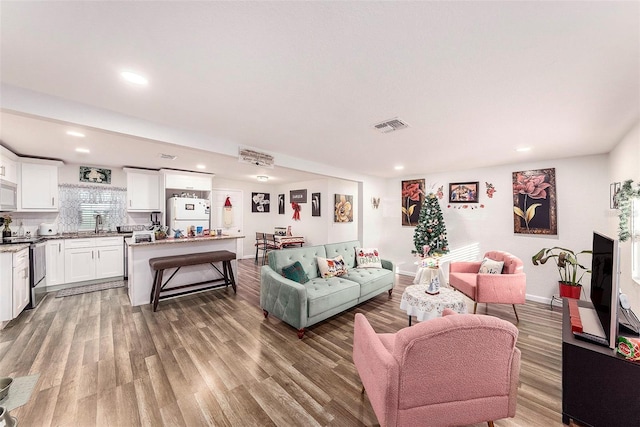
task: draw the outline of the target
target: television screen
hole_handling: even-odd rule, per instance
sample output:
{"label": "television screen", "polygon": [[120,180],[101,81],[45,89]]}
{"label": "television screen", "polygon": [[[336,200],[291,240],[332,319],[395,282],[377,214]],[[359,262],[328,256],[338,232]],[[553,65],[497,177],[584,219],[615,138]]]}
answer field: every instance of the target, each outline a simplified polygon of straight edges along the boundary
{"label": "television screen", "polygon": [[618,325],[617,312],[619,285],[618,281],[619,277],[619,269],[618,244],[617,240],[607,237],[594,231],[593,235],[590,298],[605,333],[610,348],[615,348],[618,331]]}

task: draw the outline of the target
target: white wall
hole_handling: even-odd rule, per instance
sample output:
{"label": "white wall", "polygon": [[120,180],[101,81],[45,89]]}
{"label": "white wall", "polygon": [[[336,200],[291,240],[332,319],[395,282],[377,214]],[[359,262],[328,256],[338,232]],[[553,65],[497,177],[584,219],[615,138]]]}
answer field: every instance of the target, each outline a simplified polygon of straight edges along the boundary
{"label": "white wall", "polygon": [[[640,122],[638,122],[619,143],[609,155],[610,182],[623,182],[628,179],[634,180],[634,185],[640,182]],[[631,241],[620,242],[619,248],[620,252],[621,284],[622,291],[628,295],[632,306],[636,313],[640,312],[640,285],[633,280],[631,276]],[[618,210],[612,210],[610,216],[608,234],[613,237],[617,237],[619,220],[617,216]]]}
{"label": "white wall", "polygon": [[[524,261],[527,278],[527,298],[538,301],[548,302],[553,294],[557,293],[557,270],[550,266],[532,266],[531,257],[543,247],[561,246],[576,250],[590,249],[593,230],[607,231],[609,211],[608,156],[600,155],[541,162],[521,163],[489,168],[408,177],[388,180],[384,197],[382,229],[384,230],[380,245],[381,256],[399,262],[399,271],[406,274],[415,274],[415,259],[412,255],[414,227],[402,227],[401,222],[401,179],[412,179],[425,178],[427,190],[444,185],[445,195],[440,202],[448,234],[448,241],[451,251],[450,259],[479,259],[486,251],[496,249],[511,252]],[[556,171],[558,236],[516,235],[513,230],[513,219],[512,172],[555,167]],[[446,190],[449,182],[480,181],[478,209],[462,209],[448,208],[448,195]],[[485,182],[491,182],[496,188],[493,198],[487,198]],[[584,283],[588,295],[588,276]]]}

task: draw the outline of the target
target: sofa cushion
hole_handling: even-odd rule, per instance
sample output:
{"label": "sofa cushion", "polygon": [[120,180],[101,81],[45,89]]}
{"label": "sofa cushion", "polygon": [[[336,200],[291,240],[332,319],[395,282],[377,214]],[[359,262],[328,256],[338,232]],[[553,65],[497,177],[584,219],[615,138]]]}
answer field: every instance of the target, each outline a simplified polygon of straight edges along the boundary
{"label": "sofa cushion", "polygon": [[284,277],[297,282],[303,284],[309,281],[309,279],[302,266],[298,260],[295,263],[289,266],[283,268]]}
{"label": "sofa cushion", "polygon": [[285,267],[293,264],[294,262],[299,261],[308,277],[311,279],[318,277],[318,268],[316,260],[316,257],[327,257],[324,246],[308,246],[308,247],[284,249],[270,251],[268,255],[269,263],[270,268],[279,274],[283,276],[282,269]]}
{"label": "sofa cushion", "polygon": [[474,273],[450,272],[449,277],[449,282],[451,286],[460,291],[469,297],[475,300],[476,291],[477,285],[477,278],[478,274]]}
{"label": "sofa cushion", "polygon": [[501,274],[504,265],[504,261],[498,261],[487,258],[484,258],[479,269],[479,274]]}
{"label": "sofa cushion", "polygon": [[331,259],[320,257],[316,257],[321,278],[327,278],[337,276],[341,276],[347,273],[347,269],[344,261],[342,256],[340,255],[335,258]]}
{"label": "sofa cushion", "polygon": [[368,295],[368,294],[388,285],[395,280],[394,273],[390,270],[379,268],[356,268],[348,271],[347,275],[343,276],[344,279],[354,281],[360,285],[360,296]]}
{"label": "sofa cushion", "polygon": [[355,249],[361,246],[359,241],[349,241],[347,242],[328,244],[325,245],[327,258],[334,258],[340,255],[342,256],[348,269],[356,267],[356,260]]}
{"label": "sofa cushion", "polygon": [[377,248],[356,248],[356,258],[357,268],[382,268],[381,260]]}
{"label": "sofa cushion", "polygon": [[308,313],[308,317],[315,316],[340,305],[352,301],[357,301],[360,293],[360,286],[356,283],[345,279],[341,277],[326,278],[328,279],[316,278],[312,279],[305,285],[307,289]]}

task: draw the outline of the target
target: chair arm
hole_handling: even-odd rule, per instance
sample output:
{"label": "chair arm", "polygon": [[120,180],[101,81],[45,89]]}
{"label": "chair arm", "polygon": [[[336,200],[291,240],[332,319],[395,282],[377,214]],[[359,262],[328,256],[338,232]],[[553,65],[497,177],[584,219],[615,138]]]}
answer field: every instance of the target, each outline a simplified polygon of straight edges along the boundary
{"label": "chair arm", "polygon": [[481,262],[476,262],[460,261],[458,262],[450,262],[449,267],[449,272],[472,273],[478,273],[480,268]]}
{"label": "chair arm", "polygon": [[396,425],[395,419],[397,415],[399,382],[399,367],[395,358],[386,349],[364,315],[360,313],[356,313],[354,321],[353,361],[372,406],[381,425]]}
{"label": "chair arm", "polygon": [[520,304],[525,302],[526,288],[526,273],[517,273],[515,274],[478,274],[477,278],[476,301],[480,303],[499,303]]}
{"label": "chair arm", "polygon": [[277,273],[267,265],[261,267],[260,298],[260,307],[276,317],[298,329],[306,327],[308,318],[307,307],[307,294],[305,286],[301,284],[286,278]]}
{"label": "chair arm", "polygon": [[516,347],[514,350],[511,366],[510,378],[511,378],[509,398],[508,409],[509,412],[508,417],[514,417],[516,412],[517,395],[521,360],[521,351]]}

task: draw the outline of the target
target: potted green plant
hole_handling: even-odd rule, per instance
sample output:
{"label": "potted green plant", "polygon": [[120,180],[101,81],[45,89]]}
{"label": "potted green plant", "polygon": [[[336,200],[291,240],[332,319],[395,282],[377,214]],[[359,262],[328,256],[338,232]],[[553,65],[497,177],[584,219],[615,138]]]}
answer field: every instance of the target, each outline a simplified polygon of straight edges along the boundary
{"label": "potted green plant", "polygon": [[542,249],[531,258],[534,265],[540,265],[545,264],[549,259],[554,259],[559,272],[559,286],[560,296],[579,299],[582,287],[581,281],[585,273],[592,273],[589,269],[578,262],[578,257],[583,254],[591,254],[592,250],[584,250],[577,253],[571,250],[559,247],[554,247]]}

